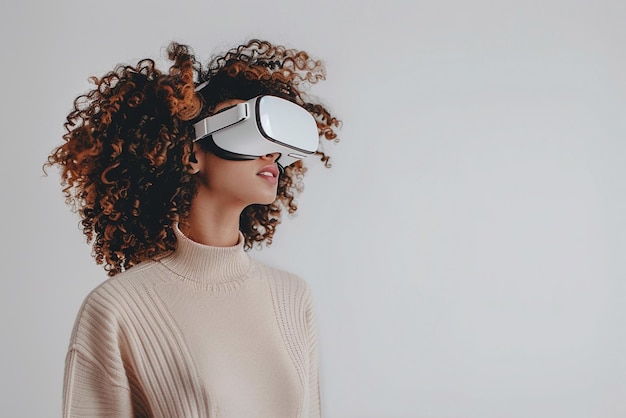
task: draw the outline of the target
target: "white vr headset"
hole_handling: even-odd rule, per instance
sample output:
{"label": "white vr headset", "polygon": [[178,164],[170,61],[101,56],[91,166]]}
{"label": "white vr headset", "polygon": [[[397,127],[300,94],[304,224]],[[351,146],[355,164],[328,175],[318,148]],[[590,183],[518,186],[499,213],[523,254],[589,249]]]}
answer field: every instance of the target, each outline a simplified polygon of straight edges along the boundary
{"label": "white vr headset", "polygon": [[293,102],[274,96],[262,95],[225,109],[194,124],[196,136],[195,141],[209,141],[211,151],[221,158],[231,160],[251,160],[268,154],[279,153],[278,164],[281,169],[316,152],[318,146],[319,136],[316,121],[308,111]]}

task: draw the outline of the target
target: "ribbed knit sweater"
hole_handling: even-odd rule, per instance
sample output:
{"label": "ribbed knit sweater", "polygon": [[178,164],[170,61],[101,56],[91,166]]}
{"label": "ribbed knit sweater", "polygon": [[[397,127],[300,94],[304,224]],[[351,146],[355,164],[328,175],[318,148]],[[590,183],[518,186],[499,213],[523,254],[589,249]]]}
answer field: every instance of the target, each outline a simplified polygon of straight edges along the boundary
{"label": "ribbed knit sweater", "polygon": [[243,249],[243,238],[235,247],[213,247],[196,244],[177,231],[177,249],[162,259],[144,262],[105,281],[86,298],[76,320],[66,361],[64,385],[64,417],[152,417],[175,418],[215,417],[232,418],[263,418],[320,417],[320,406],[316,334],[309,287],[301,278],[254,261]]}

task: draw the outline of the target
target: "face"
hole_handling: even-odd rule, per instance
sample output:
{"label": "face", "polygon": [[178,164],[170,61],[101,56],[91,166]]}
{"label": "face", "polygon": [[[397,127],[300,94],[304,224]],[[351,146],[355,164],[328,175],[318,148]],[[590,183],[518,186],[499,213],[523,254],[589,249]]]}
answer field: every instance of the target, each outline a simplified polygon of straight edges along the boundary
{"label": "face", "polygon": [[[209,152],[202,150],[197,144],[193,144],[199,172],[195,175],[199,176],[198,198],[212,199],[213,202],[242,209],[251,204],[270,204],[276,199],[279,172],[276,163],[279,153],[265,155],[253,160],[234,161],[222,159]],[[215,111],[243,102],[243,100],[228,100],[216,106]]]}

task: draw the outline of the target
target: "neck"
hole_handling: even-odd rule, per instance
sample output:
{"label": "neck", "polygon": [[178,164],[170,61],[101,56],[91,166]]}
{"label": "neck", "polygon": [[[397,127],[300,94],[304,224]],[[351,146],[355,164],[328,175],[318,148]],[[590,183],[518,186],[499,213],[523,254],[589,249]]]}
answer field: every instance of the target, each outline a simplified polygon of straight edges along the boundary
{"label": "neck", "polygon": [[219,199],[203,196],[206,192],[201,188],[193,199],[189,216],[185,221],[181,222],[180,227],[181,231],[191,240],[204,245],[219,247],[227,247],[237,245],[239,238],[239,220],[243,207],[234,203],[220,202]]}
{"label": "neck", "polygon": [[240,235],[239,242],[236,246],[220,247],[203,245],[193,241],[180,232],[179,225],[173,225],[173,231],[176,237],[176,249],[157,261],[177,276],[198,284],[207,289],[221,290],[233,289],[242,284],[244,279],[249,276],[252,266],[252,260],[243,249],[244,238]]}

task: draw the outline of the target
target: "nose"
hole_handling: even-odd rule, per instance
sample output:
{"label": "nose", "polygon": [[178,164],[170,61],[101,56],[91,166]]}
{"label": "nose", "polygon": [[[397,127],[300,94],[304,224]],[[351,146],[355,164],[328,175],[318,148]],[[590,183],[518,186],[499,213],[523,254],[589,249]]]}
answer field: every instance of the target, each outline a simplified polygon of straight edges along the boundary
{"label": "nose", "polygon": [[271,160],[272,162],[276,162],[280,156],[280,153],[276,152],[277,153],[269,153],[260,157],[262,159],[267,160]]}

